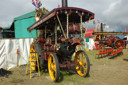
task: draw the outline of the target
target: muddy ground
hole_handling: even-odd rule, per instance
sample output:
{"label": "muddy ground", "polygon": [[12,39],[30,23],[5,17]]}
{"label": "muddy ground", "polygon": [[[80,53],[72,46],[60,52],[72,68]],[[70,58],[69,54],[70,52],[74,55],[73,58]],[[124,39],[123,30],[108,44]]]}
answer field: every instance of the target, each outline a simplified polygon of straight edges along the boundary
{"label": "muddy ground", "polygon": [[46,73],[42,72],[40,77],[37,76],[39,75],[34,76],[31,80],[29,77],[29,75],[26,75],[25,72],[26,66],[17,67],[10,70],[12,72],[8,76],[0,77],[0,85],[128,85],[128,45],[126,50],[125,48],[123,51],[123,54],[115,57],[111,58],[111,56],[107,56],[102,58],[95,59],[95,54],[99,51],[91,51],[87,52],[88,55],[90,60],[91,66],[90,70],[90,74],[89,76],[85,78],[81,77],[76,74],[70,74],[67,72],[61,71],[61,77],[59,82],[58,83],[54,83],[49,80],[49,76],[47,72]]}

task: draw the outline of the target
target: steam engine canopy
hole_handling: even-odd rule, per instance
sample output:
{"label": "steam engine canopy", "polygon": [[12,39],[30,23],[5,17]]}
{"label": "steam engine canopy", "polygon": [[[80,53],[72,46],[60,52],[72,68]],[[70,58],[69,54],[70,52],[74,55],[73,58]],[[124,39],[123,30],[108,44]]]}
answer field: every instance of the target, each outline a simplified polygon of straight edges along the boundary
{"label": "steam engine canopy", "polygon": [[44,26],[47,26],[47,28],[53,29],[53,27],[54,27],[57,20],[57,15],[59,17],[60,21],[61,22],[65,22],[66,24],[67,20],[67,13],[69,16],[69,20],[68,18],[69,23],[72,22],[76,23],[80,23],[80,16],[82,16],[82,22],[85,22],[89,20],[94,19],[94,13],[91,12],[87,10],[79,8],[73,7],[61,7],[63,8],[58,8],[54,9],[46,15],[43,16],[45,17],[43,17],[38,21],[36,22],[26,30],[30,31],[31,31],[31,30],[36,28],[37,29],[42,29],[43,28],[44,30]]}

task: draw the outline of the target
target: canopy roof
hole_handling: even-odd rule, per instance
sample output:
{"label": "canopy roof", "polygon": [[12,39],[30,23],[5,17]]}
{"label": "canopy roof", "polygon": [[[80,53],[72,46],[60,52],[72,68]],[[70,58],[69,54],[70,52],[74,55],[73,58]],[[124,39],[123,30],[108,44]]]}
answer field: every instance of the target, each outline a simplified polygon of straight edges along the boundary
{"label": "canopy roof", "polygon": [[27,13],[18,17],[15,17],[10,27],[9,28],[9,29],[14,30],[14,25],[15,21],[20,20],[27,19],[28,18],[35,17],[35,11],[33,11],[28,13]]}
{"label": "canopy roof", "polygon": [[19,20],[26,19],[31,17],[35,17],[35,11],[34,11],[27,13],[18,17],[14,18],[14,21]]}
{"label": "canopy roof", "polygon": [[95,35],[93,35],[94,29],[87,29],[86,34],[85,32],[85,37],[91,37]]}
{"label": "canopy roof", "polygon": [[78,15],[82,15],[82,18],[83,22],[90,20],[88,19],[93,19],[94,17],[94,13],[91,12],[87,10],[79,8],[73,7],[64,7],[60,8],[56,8],[54,9],[50,12],[44,16],[38,21],[36,22],[26,30],[30,31],[31,31],[31,30],[36,28],[37,29],[41,29],[45,26],[51,26],[55,25],[56,21],[56,15],[58,15],[61,22],[66,22],[67,18],[66,20],[66,15],[67,13],[70,14],[69,17],[69,22],[74,22],[79,23],[80,21],[80,16]]}

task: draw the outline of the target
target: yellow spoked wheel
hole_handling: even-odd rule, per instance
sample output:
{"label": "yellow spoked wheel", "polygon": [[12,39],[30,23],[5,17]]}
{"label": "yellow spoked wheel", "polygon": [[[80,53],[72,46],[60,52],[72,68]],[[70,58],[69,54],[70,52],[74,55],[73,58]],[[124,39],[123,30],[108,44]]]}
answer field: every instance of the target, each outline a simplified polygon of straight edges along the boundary
{"label": "yellow spoked wheel", "polygon": [[58,71],[60,71],[59,66],[59,64],[57,56],[53,53],[51,53],[48,58],[48,68],[50,77],[53,82],[54,82],[58,81],[60,72]]}
{"label": "yellow spoked wheel", "polygon": [[76,52],[75,59],[75,63],[77,63],[76,68],[76,70],[78,74],[79,75],[83,77],[85,77],[89,74],[90,68],[90,64],[89,59],[87,55],[84,51],[80,50],[81,51]]}

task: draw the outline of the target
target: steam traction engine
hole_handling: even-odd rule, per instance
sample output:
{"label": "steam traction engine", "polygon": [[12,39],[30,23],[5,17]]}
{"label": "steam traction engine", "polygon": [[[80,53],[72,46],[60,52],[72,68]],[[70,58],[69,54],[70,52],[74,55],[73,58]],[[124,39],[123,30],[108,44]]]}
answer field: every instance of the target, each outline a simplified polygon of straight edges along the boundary
{"label": "steam traction engine", "polygon": [[[103,39],[100,39],[100,36],[98,35],[97,34],[96,41],[100,42],[99,43],[99,49],[104,49],[105,47],[105,45],[110,47],[117,48],[123,47],[126,48],[126,41],[121,39],[120,38],[116,36],[117,37],[110,35],[112,36],[105,36],[105,34]],[[109,34],[108,32],[107,34]],[[104,34],[104,33],[103,32],[103,34]],[[102,35],[102,37],[103,37],[103,36]]]}
{"label": "steam traction engine", "polygon": [[[57,82],[55,81],[59,80],[60,69],[62,68],[66,68],[68,70],[72,68],[70,67],[75,67],[77,74],[83,77],[87,76],[89,74],[90,66],[89,59],[85,51],[81,50],[76,50],[77,46],[82,45],[82,43],[84,40],[82,37],[82,33],[85,33],[85,29],[82,24],[82,23],[90,20],[94,18],[94,13],[84,9],[72,7],[67,7],[67,6],[63,4],[63,7],[54,9],[31,26],[27,29],[30,33],[33,29],[39,30],[40,32],[40,36],[36,39],[35,39],[30,48],[30,52],[34,52],[37,53],[39,61],[39,65],[42,70],[44,67],[48,67],[49,74],[52,81]],[[32,56],[34,56],[33,54]]]}

